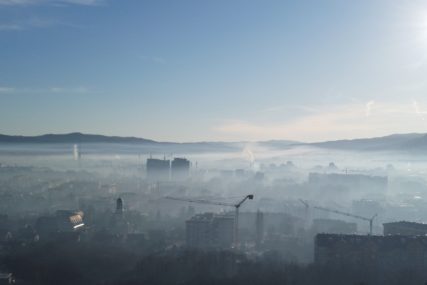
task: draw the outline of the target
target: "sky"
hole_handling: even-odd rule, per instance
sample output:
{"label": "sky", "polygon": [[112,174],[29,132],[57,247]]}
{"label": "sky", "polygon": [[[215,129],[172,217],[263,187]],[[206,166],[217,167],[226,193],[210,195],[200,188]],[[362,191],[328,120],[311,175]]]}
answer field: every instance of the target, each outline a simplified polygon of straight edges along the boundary
{"label": "sky", "polygon": [[12,135],[33,135],[76,132],[124,136],[134,136],[163,141],[256,141],[283,139],[312,142],[317,141],[380,136],[395,133],[427,133],[427,3],[423,1],[365,0],[352,1],[330,0],[210,0],[0,0],[0,133]]}

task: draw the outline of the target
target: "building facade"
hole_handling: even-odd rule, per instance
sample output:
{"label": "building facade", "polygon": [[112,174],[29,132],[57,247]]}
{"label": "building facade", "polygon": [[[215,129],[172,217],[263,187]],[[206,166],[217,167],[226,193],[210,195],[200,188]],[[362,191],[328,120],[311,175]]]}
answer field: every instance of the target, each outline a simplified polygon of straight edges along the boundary
{"label": "building facade", "polygon": [[398,222],[394,222],[384,223],[383,226],[383,234],[386,235],[402,235],[406,236],[419,235],[427,235],[427,224],[421,223],[412,222],[404,221],[400,221]]}
{"label": "building facade", "polygon": [[190,161],[184,158],[174,158],[174,159],[171,164],[171,176],[172,180],[176,180],[180,181],[185,180],[189,177],[190,173]]}
{"label": "building facade", "polygon": [[149,158],[148,160],[147,158],[146,169],[147,179],[154,181],[165,181],[169,180],[170,176],[170,160],[163,159],[165,160]]}
{"label": "building facade", "polygon": [[193,216],[192,218],[186,221],[186,243],[188,247],[197,248],[231,248],[234,240],[234,216],[208,213]]}
{"label": "building facade", "polygon": [[315,238],[315,263],[340,266],[344,265],[363,266],[369,266],[381,269],[399,269],[410,268],[416,270],[424,270],[427,266],[427,236],[402,236],[398,235],[378,236],[364,235],[318,234]]}

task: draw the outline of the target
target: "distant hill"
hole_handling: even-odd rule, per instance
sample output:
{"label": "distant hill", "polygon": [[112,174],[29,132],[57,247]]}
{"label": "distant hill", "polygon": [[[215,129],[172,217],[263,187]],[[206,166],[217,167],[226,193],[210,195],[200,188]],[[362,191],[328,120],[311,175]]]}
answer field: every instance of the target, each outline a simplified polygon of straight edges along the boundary
{"label": "distant hill", "polygon": [[[26,147],[31,144],[36,145],[43,148],[45,144],[86,144],[83,148],[87,154],[89,152],[100,153],[104,152],[119,153],[143,153],[147,152],[152,153],[187,153],[230,152],[238,152],[243,150],[249,144],[254,144],[265,147],[282,149],[290,147],[294,142],[284,140],[257,142],[259,143],[241,142],[223,142],[219,141],[211,142],[186,142],[182,143],[172,142],[161,142],[148,139],[133,137],[103,136],[105,135],[84,134],[76,132],[67,134],[49,134],[37,136],[20,136],[0,135],[0,144],[20,144]],[[98,146],[93,145],[89,147],[89,144],[103,144]],[[127,145],[119,147],[118,144]],[[27,150],[30,152],[34,149],[32,148]],[[49,147],[48,153],[52,151]],[[67,147],[64,151],[69,151]],[[19,153],[23,153],[22,148]]]}
{"label": "distant hill", "polygon": [[368,151],[370,150],[374,151],[389,150],[416,150],[427,149],[427,135],[423,134],[413,133],[408,134],[395,134],[387,136],[370,138],[347,140],[328,141],[324,142],[312,143],[308,144],[317,147],[326,148],[348,150],[364,150]]}
{"label": "distant hill", "polygon": [[287,148],[291,146],[299,145],[302,143],[300,142],[288,140],[270,140],[268,141],[263,141],[256,143],[262,146],[276,148]]}
{"label": "distant hill", "polygon": [[404,146],[405,148],[412,149],[423,149],[427,150],[427,134],[424,134],[419,137],[413,139],[407,142]]}
{"label": "distant hill", "polygon": [[[252,143],[243,141],[239,142],[191,142],[187,143],[165,142],[160,142],[144,138],[130,137],[109,136],[89,134],[84,134],[76,132],[67,134],[49,134],[37,136],[18,136],[0,135],[0,143],[27,143],[31,144],[58,143],[76,144],[87,143],[95,143],[128,144],[149,146],[155,148],[165,148],[183,151],[237,151]],[[396,151],[416,151],[427,150],[427,134],[409,133],[411,134],[394,134],[389,136],[347,140],[341,140],[312,143],[304,143],[286,140],[276,140],[253,142],[253,144],[269,148],[286,149],[296,146],[313,146],[321,148],[344,150],[371,151],[391,150]]]}
{"label": "distant hill", "polygon": [[158,142],[152,140],[134,137],[128,137],[108,136],[88,134],[77,133],[61,134],[49,134],[37,136],[16,136],[0,135],[0,143],[137,143],[154,144]]}
{"label": "distant hill", "polygon": [[[153,140],[135,137],[129,137],[109,136],[89,134],[84,134],[77,132],[64,134],[48,134],[37,136],[13,136],[0,134],[0,143],[120,143],[143,144],[159,144],[176,145],[199,146],[210,147],[221,146],[238,145],[242,146],[250,142],[243,141],[239,142],[223,142],[219,141],[211,142],[207,141],[197,142],[186,142],[182,143],[172,142],[161,142]],[[257,144],[274,147],[279,147],[288,146],[299,142],[284,140],[272,140],[259,142]]]}

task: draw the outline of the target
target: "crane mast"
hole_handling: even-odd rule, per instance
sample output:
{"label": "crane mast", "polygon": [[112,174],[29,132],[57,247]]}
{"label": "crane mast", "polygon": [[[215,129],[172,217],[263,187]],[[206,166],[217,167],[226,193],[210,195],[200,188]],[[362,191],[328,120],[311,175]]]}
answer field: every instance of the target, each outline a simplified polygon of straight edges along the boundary
{"label": "crane mast", "polygon": [[252,200],[254,196],[255,195],[249,194],[243,199],[241,201],[234,205],[235,209],[235,216],[234,231],[235,243],[235,247],[238,248],[239,246],[239,234],[238,230],[239,216],[239,209],[242,204],[247,200],[249,199]]}
{"label": "crane mast", "polygon": [[239,233],[238,229],[239,215],[239,209],[242,204],[247,200],[252,200],[254,197],[253,193],[252,194],[246,195],[243,199],[236,203],[230,203],[200,199],[195,199],[176,197],[168,196],[164,197],[167,199],[179,201],[189,202],[201,204],[222,206],[233,207],[235,208],[234,235],[234,243],[236,248],[240,247],[239,246]]}

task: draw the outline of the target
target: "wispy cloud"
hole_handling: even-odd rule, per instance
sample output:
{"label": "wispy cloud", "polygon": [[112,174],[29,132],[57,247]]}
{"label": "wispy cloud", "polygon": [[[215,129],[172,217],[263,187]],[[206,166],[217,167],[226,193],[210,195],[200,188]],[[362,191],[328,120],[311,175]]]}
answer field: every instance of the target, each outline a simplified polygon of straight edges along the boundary
{"label": "wispy cloud", "polygon": [[54,25],[54,21],[48,21],[46,20],[42,21],[39,19],[24,19],[21,21],[16,20],[15,22],[0,24],[0,31],[21,31],[30,29],[35,28],[46,28],[51,26]]}
{"label": "wispy cloud", "polygon": [[16,23],[10,23],[6,24],[0,24],[0,31],[16,31],[24,29],[24,26],[20,24]]}
{"label": "wispy cloud", "polygon": [[64,0],[62,1],[57,1],[55,2],[60,2],[70,4],[80,5],[93,6],[103,4],[106,2],[103,0]]}
{"label": "wispy cloud", "polygon": [[21,31],[33,29],[37,29],[48,28],[54,26],[60,26],[74,28],[82,28],[82,26],[68,23],[61,21],[53,19],[47,19],[36,17],[31,17],[33,18],[26,19],[14,20],[13,22],[5,23],[0,23],[0,32],[3,31],[5,32],[10,31]]}
{"label": "wispy cloud", "polygon": [[277,106],[266,107],[268,108],[261,109],[257,112],[262,113],[275,113],[287,111],[291,110],[293,111],[306,112],[310,113],[317,112],[318,110],[318,108],[308,107],[310,106],[294,105],[275,105]]}
{"label": "wispy cloud", "polygon": [[11,87],[6,87],[0,86],[0,94],[5,93],[11,93],[15,91],[15,88]]}
{"label": "wispy cloud", "polygon": [[72,87],[74,88],[66,87],[51,87],[47,89],[48,92],[55,93],[67,93],[78,94],[82,94],[95,93],[95,91],[90,89],[86,87]]}
{"label": "wispy cloud", "polygon": [[[5,20],[0,25],[0,32],[2,31],[6,32],[27,30],[35,28],[45,28],[55,26],[62,26],[76,28],[81,28],[81,25],[68,23],[59,20],[42,17],[33,16],[29,18],[20,18]],[[54,6],[58,7],[77,6],[99,6],[107,4],[107,0],[0,0],[0,8],[5,7],[10,7],[16,9],[22,9],[31,7],[36,6]]]}
{"label": "wispy cloud", "polygon": [[420,117],[423,120],[425,120],[425,116],[427,113],[427,111],[422,111],[420,107],[418,102],[414,100],[412,105],[413,105],[414,110],[416,115]]}
{"label": "wispy cloud", "polygon": [[29,0],[0,0],[0,5],[6,5],[10,6],[19,5],[26,5],[30,4],[34,2],[38,2],[39,1]]}
{"label": "wispy cloud", "polygon": [[427,113],[414,106],[411,102],[395,103],[375,102],[375,112],[370,111],[369,116],[366,116],[367,109],[367,104],[357,104],[339,105],[319,108],[318,112],[312,113],[306,113],[296,118],[281,122],[274,121],[268,122],[261,122],[254,120],[232,120],[224,122],[213,128],[214,131],[225,140],[245,139],[250,140],[283,139],[289,139],[305,141],[316,141],[340,138],[352,138],[384,135],[392,133],[397,133],[420,132],[424,131],[426,126],[424,120],[420,120],[420,115]]}
{"label": "wispy cloud", "polygon": [[7,6],[18,6],[39,5],[45,4],[62,5],[74,5],[95,6],[100,5],[105,3],[105,1],[103,0],[0,0],[0,5]]}
{"label": "wispy cloud", "polygon": [[140,55],[138,58],[141,60],[149,62],[151,62],[159,64],[166,64],[166,60],[162,57],[156,56],[152,56]]}
{"label": "wispy cloud", "polygon": [[29,94],[35,94],[39,95],[46,94],[87,94],[98,93],[98,91],[83,86],[75,87],[61,87],[55,86],[44,88],[27,88],[5,87],[0,87],[0,95],[15,94],[20,94],[24,95]]}

